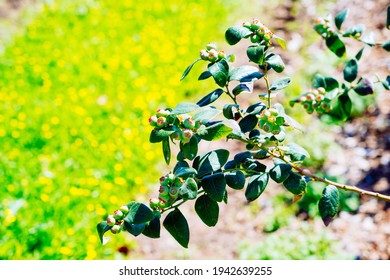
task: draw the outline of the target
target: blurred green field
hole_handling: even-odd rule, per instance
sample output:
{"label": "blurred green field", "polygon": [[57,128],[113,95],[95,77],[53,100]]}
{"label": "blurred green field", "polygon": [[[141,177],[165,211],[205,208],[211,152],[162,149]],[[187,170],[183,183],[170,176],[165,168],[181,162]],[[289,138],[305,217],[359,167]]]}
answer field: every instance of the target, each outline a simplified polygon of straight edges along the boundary
{"label": "blurred green field", "polygon": [[207,83],[179,82],[180,76],[186,65],[197,57],[199,50],[227,26],[225,19],[232,5],[223,1],[95,1],[91,0],[69,1],[47,1],[29,18],[30,23],[5,46],[5,50],[0,59],[0,259],[111,259],[120,257],[117,248],[120,243],[132,248],[136,241],[128,241],[122,234],[104,247],[100,245],[96,232],[96,224],[109,212],[137,197],[147,200],[147,194],[159,178],[158,165],[162,158],[160,146],[148,143],[149,134],[148,117],[162,104],[172,106],[185,96],[202,93],[207,87]]}

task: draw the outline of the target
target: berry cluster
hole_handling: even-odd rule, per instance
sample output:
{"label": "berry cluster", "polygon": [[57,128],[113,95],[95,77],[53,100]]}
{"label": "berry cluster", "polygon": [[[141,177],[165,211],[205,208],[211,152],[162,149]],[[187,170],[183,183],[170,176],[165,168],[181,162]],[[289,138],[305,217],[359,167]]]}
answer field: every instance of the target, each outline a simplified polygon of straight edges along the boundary
{"label": "berry cluster", "polygon": [[176,177],[174,174],[170,173],[160,178],[160,182],[159,197],[157,198],[152,198],[149,200],[150,206],[153,210],[162,210],[172,205],[179,197],[180,187],[183,185],[184,181],[181,177]]}
{"label": "berry cluster", "polygon": [[251,42],[253,43],[257,43],[264,42],[264,45],[269,46],[271,45],[271,41],[270,41],[273,37],[274,36],[274,32],[270,30],[267,26],[260,22],[257,18],[253,18],[251,22],[245,22],[243,23],[243,27],[245,27],[249,29],[249,30],[253,32],[251,36],[250,37]]}
{"label": "berry cluster", "polygon": [[107,225],[111,227],[111,232],[114,234],[120,233],[123,227],[123,221],[126,216],[129,212],[129,208],[125,205],[124,205],[120,207],[120,209],[114,211],[114,213],[106,218]]}
{"label": "berry cluster", "polygon": [[171,128],[175,131],[170,136],[172,140],[178,140],[185,144],[189,142],[193,135],[194,135],[201,125],[201,121],[195,121],[190,115],[186,114],[172,114],[169,109],[163,110],[165,109],[160,109],[156,111],[156,115],[151,116],[149,119],[149,124],[157,129],[167,129]]}
{"label": "berry cluster", "polygon": [[326,91],[323,87],[320,87],[316,89],[313,89],[309,92],[299,98],[297,102],[302,104],[306,110],[309,114],[313,113],[315,109],[315,111],[320,114],[325,113],[329,113],[332,109],[331,104],[331,100],[327,99],[325,95]]}
{"label": "berry cluster", "polygon": [[200,53],[200,58],[207,61],[214,62],[221,59],[226,58],[224,51],[220,50],[219,52],[215,43],[209,43],[206,47],[206,49],[201,50]]}
{"label": "berry cluster", "polygon": [[275,108],[271,108],[269,109],[265,109],[260,113],[259,118],[259,127],[266,132],[269,132],[275,135],[279,134],[281,131],[281,126],[285,125],[285,120],[283,116],[279,114],[278,110]]}

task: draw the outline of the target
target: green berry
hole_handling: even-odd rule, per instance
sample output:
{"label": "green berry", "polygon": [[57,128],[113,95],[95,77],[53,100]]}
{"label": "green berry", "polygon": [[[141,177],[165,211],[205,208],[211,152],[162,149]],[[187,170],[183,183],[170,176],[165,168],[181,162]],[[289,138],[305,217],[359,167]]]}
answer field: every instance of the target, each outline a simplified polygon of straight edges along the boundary
{"label": "green berry", "polygon": [[107,225],[110,226],[114,226],[116,222],[116,221],[113,215],[109,215],[106,219]]}
{"label": "green berry", "polygon": [[184,139],[188,140],[193,136],[193,132],[189,129],[185,129],[184,131],[183,129],[183,138],[185,138],[181,140],[185,140]]}
{"label": "green berry", "polygon": [[210,49],[212,50],[209,50],[208,55],[208,57],[210,61],[214,61],[216,60],[218,56],[218,52],[214,49]]}
{"label": "green berry", "polygon": [[169,192],[169,188],[170,187],[161,185],[159,189],[159,192],[161,196],[164,196],[168,194]]}
{"label": "green berry", "polygon": [[271,115],[276,116],[278,116],[278,110],[275,108],[270,108],[269,111],[271,114]]}
{"label": "green berry", "polygon": [[264,123],[264,126],[263,124],[262,129],[266,132],[270,132],[271,128],[269,124],[268,123]]}
{"label": "green berry", "polygon": [[121,226],[119,225],[115,225],[111,228],[111,232],[114,234],[116,234],[120,233],[121,229]]}
{"label": "green berry", "polygon": [[122,220],[124,216],[123,212],[120,210],[116,210],[115,212],[114,210],[114,214],[113,217],[117,220]]}
{"label": "green berry", "polygon": [[323,87],[319,87],[317,90],[319,94],[323,94],[321,95],[325,94],[326,91],[325,90]]}
{"label": "green berry", "polygon": [[169,194],[172,199],[176,199],[178,196],[179,192],[179,188],[177,187],[171,187],[169,191]]}
{"label": "green berry", "polygon": [[285,120],[283,116],[280,116],[276,117],[275,123],[280,126],[284,125],[285,124]]}
{"label": "green berry", "polygon": [[154,209],[159,206],[159,199],[155,198],[151,198],[149,201],[150,208]]}
{"label": "green berry", "polygon": [[211,43],[207,44],[206,48],[208,51],[213,50],[217,50],[217,47],[215,43]]}
{"label": "green berry", "polygon": [[260,37],[257,35],[255,34],[251,36],[250,39],[252,43],[258,43],[260,41]]}
{"label": "green berry", "polygon": [[173,183],[173,182],[175,179],[175,175],[173,173],[169,173],[167,177],[169,183]]}
{"label": "green berry", "polygon": [[208,57],[209,55],[207,51],[203,49],[203,50],[200,51],[200,58],[203,60],[208,60]]}
{"label": "green berry", "polygon": [[157,125],[157,116],[154,115],[150,117],[149,120],[149,124],[154,127],[158,126]]}
{"label": "green berry", "polygon": [[122,205],[119,210],[122,211],[123,214],[125,215],[129,213],[129,209],[127,205]]}
{"label": "green berry", "polygon": [[195,127],[195,121],[190,117],[188,118],[186,118],[183,122],[183,126],[188,129],[191,129]]}
{"label": "green berry", "polygon": [[159,117],[166,117],[170,115],[170,111],[162,109],[158,109],[156,112],[156,116]]}
{"label": "green berry", "polygon": [[164,117],[159,117],[157,120],[157,127],[159,128],[163,128],[166,124],[166,118]]}

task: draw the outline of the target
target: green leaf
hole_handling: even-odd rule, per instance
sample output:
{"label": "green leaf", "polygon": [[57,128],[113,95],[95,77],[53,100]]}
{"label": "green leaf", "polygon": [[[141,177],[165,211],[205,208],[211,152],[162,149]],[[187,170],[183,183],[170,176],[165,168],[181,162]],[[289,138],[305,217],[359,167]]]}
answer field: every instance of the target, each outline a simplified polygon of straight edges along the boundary
{"label": "green leaf", "polygon": [[209,78],[213,75],[207,70],[203,72],[202,72],[198,78],[198,80],[204,80]]}
{"label": "green leaf", "polygon": [[312,86],[314,87],[312,88],[317,88],[322,87],[328,92],[336,88],[339,88],[339,84],[337,80],[335,78],[331,77],[325,77],[319,74],[316,74],[314,77]]}
{"label": "green leaf", "polygon": [[381,81],[384,88],[388,90],[390,90],[390,75],[388,76],[387,76],[386,80],[383,80]]}
{"label": "green leaf", "polygon": [[166,217],[163,222],[163,225],[167,231],[171,234],[178,243],[185,248],[188,248],[188,245],[190,237],[189,227],[186,219],[177,207],[176,209],[170,212]]}
{"label": "green leaf", "polygon": [[339,208],[340,203],[339,200],[339,193],[338,188],[332,185],[329,185],[324,188],[321,199],[319,201],[318,206],[320,214],[325,225],[328,226],[332,219],[332,218],[336,216]]}
{"label": "green leaf", "polygon": [[196,198],[198,194],[198,187],[196,181],[192,178],[190,177],[186,179],[186,180],[179,189],[179,193],[183,199],[187,200],[191,200]]}
{"label": "green leaf", "polygon": [[221,202],[223,199],[226,188],[226,182],[224,174],[220,172],[209,175],[208,175],[202,178],[202,183],[201,181],[202,186],[205,191],[210,197],[211,198],[216,201]]}
{"label": "green leaf", "polygon": [[357,61],[358,59],[358,62],[361,58],[365,47],[363,46],[356,55],[355,57]]}
{"label": "green leaf", "polygon": [[245,174],[241,171],[239,170],[238,170],[228,173],[225,174],[225,179],[228,186],[234,189],[239,190],[244,188],[246,180]]}
{"label": "green leaf", "polygon": [[182,80],[188,75],[195,63],[196,63],[202,59],[200,58],[198,58],[187,67],[182,75],[180,80]]}
{"label": "green leaf", "polygon": [[306,158],[309,158],[310,156],[308,152],[302,147],[299,145],[295,143],[288,143],[290,144],[286,145],[287,149],[285,153],[286,155],[290,155],[290,157],[293,162],[298,161],[302,161]]}
{"label": "green leaf", "polygon": [[126,221],[130,224],[141,224],[146,223],[154,219],[154,215],[151,209],[145,205],[141,203],[137,202],[131,202],[126,206],[129,208],[129,212],[125,218],[124,217],[124,221]]}
{"label": "green leaf", "polygon": [[224,87],[227,84],[229,72],[229,66],[226,60],[224,59],[222,59],[208,66],[208,70],[212,75],[215,81],[220,87]]}
{"label": "green leaf", "polygon": [[231,70],[229,74],[230,78],[229,79],[230,81],[235,80],[242,82],[251,82],[258,79],[262,78],[264,75],[260,73],[258,68],[253,66],[247,65],[243,65],[245,66],[238,67]]}
{"label": "green leaf", "polygon": [[291,171],[289,176],[283,183],[287,190],[296,195],[302,196],[306,191],[307,182],[306,182],[305,178],[298,174]]}
{"label": "green leaf", "polygon": [[272,54],[267,55],[266,60],[267,64],[278,73],[281,73],[285,69],[285,65],[282,59],[279,55],[271,53]]}
{"label": "green leaf", "polygon": [[260,114],[263,110],[267,108],[267,107],[264,103],[260,102],[258,103],[256,103],[251,105],[247,108],[246,113],[254,115]]}
{"label": "green leaf", "polygon": [[351,83],[352,82],[356,79],[358,72],[358,64],[356,59],[350,59],[345,65],[343,72],[344,76],[344,80]]}
{"label": "green leaf", "polygon": [[171,113],[174,114],[183,114],[195,111],[195,110],[199,109],[199,106],[195,104],[191,103],[181,102],[183,103],[180,103],[173,109]]}
{"label": "green leaf", "polygon": [[268,173],[266,173],[259,175],[255,175],[251,177],[250,177],[245,193],[246,199],[250,202],[255,200],[262,194],[265,189],[267,185],[269,180],[269,176]]}
{"label": "green leaf", "polygon": [[359,36],[364,32],[365,28],[366,28],[364,24],[359,24],[357,25],[352,27],[347,30],[343,35],[345,37],[353,37],[357,35]]}
{"label": "green leaf", "polygon": [[155,218],[146,225],[144,230],[143,230],[142,234],[150,238],[160,238],[160,234],[161,226],[159,217],[155,216]]}
{"label": "green leaf", "polygon": [[350,117],[352,106],[352,102],[348,94],[348,90],[345,90],[344,92],[332,101],[332,111],[328,113],[332,118],[335,122],[341,122],[346,120]]}
{"label": "green leaf", "polygon": [[131,234],[136,237],[137,236],[141,234],[144,230],[146,226],[145,223],[139,224],[133,224],[126,221],[124,221],[124,226],[125,230],[129,232]]}
{"label": "green leaf", "polygon": [[389,52],[390,52],[390,40],[389,40],[383,44],[382,47],[384,49]]}
{"label": "green leaf", "polygon": [[174,172],[175,177],[180,177],[184,179],[188,179],[186,178],[191,177],[197,175],[197,173],[196,169],[189,167],[188,164],[186,163],[187,165],[185,166],[180,166],[175,169]]}
{"label": "green leaf", "polygon": [[169,138],[165,138],[162,142],[162,148],[165,161],[167,165],[169,165],[171,157],[171,151],[170,147]]}
{"label": "green leaf", "polygon": [[225,137],[231,133],[233,129],[227,126],[223,123],[219,122],[212,125],[204,128],[205,129],[200,129],[197,131],[197,135],[202,139],[208,141],[212,141],[220,139]]}
{"label": "green leaf", "polygon": [[194,168],[198,170],[198,175],[200,178],[204,176],[220,170],[221,170],[224,165],[227,161],[229,156],[229,150],[219,149],[207,153],[199,157],[199,163],[197,167],[196,168],[195,161],[194,162]]}
{"label": "green leaf", "polygon": [[387,16],[386,25],[387,29],[389,29],[390,31],[390,6],[388,6],[387,9]]}
{"label": "green leaf", "polygon": [[280,164],[276,164],[269,172],[270,177],[276,182],[279,183],[283,183],[290,175],[292,168],[291,164],[281,163]]}
{"label": "green leaf", "polygon": [[253,46],[249,46],[247,49],[247,55],[250,60],[251,61],[257,64],[263,64],[264,56],[264,52],[265,46],[259,45],[255,45]]}
{"label": "green leaf", "polygon": [[344,57],[346,54],[346,48],[344,44],[341,40],[338,35],[334,34],[331,35],[331,36],[326,39],[326,44],[329,49],[335,54],[339,57]]}
{"label": "green leaf", "polygon": [[166,129],[158,129],[156,128],[152,130],[150,135],[150,139],[149,139],[151,143],[157,143],[162,141],[166,139],[172,134],[175,132],[172,128]]}
{"label": "green leaf", "polygon": [[369,33],[361,37],[360,40],[366,44],[370,46],[374,46],[376,45],[375,38],[375,33],[373,32],[369,32]]}
{"label": "green leaf", "polygon": [[244,151],[246,152],[241,152],[236,154],[233,159],[237,167],[238,166],[242,164],[249,159],[253,159],[253,155],[248,151]]}
{"label": "green leaf", "polygon": [[243,38],[250,36],[252,33],[249,29],[244,27],[235,26],[233,27],[229,27],[225,33],[225,38],[228,44],[230,45],[234,45],[236,44]]}
{"label": "green leaf", "polygon": [[212,227],[216,225],[218,221],[219,213],[219,207],[217,202],[212,199],[207,195],[202,195],[196,200],[195,205],[195,210],[198,215],[200,218],[207,226]]}
{"label": "green leaf", "polygon": [[345,9],[343,10],[335,16],[335,24],[338,30],[339,29],[340,31],[341,27],[341,26],[344,21],[348,15],[349,13],[349,9]]}
{"label": "green leaf", "polygon": [[221,111],[220,110],[209,107],[207,108],[203,108],[194,115],[193,118],[196,121],[200,121],[203,123],[207,123],[221,113]]}
{"label": "green leaf", "polygon": [[238,84],[232,91],[233,95],[236,96],[243,92],[249,92],[250,94],[251,90],[246,84]]}
{"label": "green leaf", "polygon": [[219,88],[217,89],[203,97],[202,99],[197,102],[197,105],[201,107],[208,105],[212,103],[218,99],[224,92],[221,88]]}
{"label": "green leaf", "polygon": [[182,159],[176,159],[178,160],[173,170],[174,173],[177,177],[176,173],[180,171],[178,170],[181,168],[189,168],[189,166],[188,162],[185,161],[183,157]]}
{"label": "green leaf", "polygon": [[286,50],[286,41],[282,38],[274,34],[273,37],[276,41],[282,48],[284,50]]}
{"label": "green leaf", "polygon": [[189,141],[189,142],[186,143],[180,142],[180,149],[183,155],[186,159],[193,160],[196,156],[198,152],[198,141],[196,137],[194,136],[192,136]]}
{"label": "green leaf", "polygon": [[234,119],[234,113],[233,108],[238,108],[238,105],[234,104],[225,104],[223,108],[223,114],[225,118],[230,119]]}
{"label": "green leaf", "polygon": [[252,130],[257,126],[258,120],[257,116],[255,115],[249,114],[240,120],[239,125],[241,129],[242,132],[244,133],[248,132]]}
{"label": "green leaf", "polygon": [[374,86],[372,82],[366,78],[363,78],[357,85],[357,86],[352,89],[358,94],[362,96],[367,96],[365,95],[373,94],[374,92]]}
{"label": "green leaf", "polygon": [[287,87],[291,82],[291,79],[289,77],[286,77],[278,79],[277,80],[273,82],[269,90],[271,91],[275,91],[280,90]]}
{"label": "green leaf", "polygon": [[100,222],[97,226],[97,231],[99,236],[100,242],[104,245],[105,242],[104,241],[103,237],[105,233],[106,232],[112,228],[111,226],[108,226],[106,221],[102,221],[104,222]]}

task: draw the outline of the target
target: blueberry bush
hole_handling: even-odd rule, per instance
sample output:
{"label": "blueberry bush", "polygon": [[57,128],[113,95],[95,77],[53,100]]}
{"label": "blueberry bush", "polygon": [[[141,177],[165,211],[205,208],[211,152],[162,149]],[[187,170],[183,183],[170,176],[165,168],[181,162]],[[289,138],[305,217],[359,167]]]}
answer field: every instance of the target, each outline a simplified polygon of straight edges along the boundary
{"label": "blueberry bush", "polygon": [[[283,105],[274,101],[276,96],[285,90],[291,84],[291,78],[282,75],[285,65],[282,56],[275,51],[274,44],[286,50],[286,42],[256,18],[239,26],[229,27],[224,34],[228,45],[235,45],[244,40],[249,40],[250,44],[245,51],[250,63],[236,67],[231,64],[235,59],[235,55],[220,49],[213,43],[209,43],[200,53],[199,57],[187,67],[180,80],[187,78],[196,63],[204,63],[207,69],[199,75],[198,80],[212,79],[215,83],[215,88],[195,103],[183,102],[172,108],[159,109],[148,119],[151,127],[150,143],[161,143],[165,161],[168,165],[174,158],[175,164],[173,170],[159,179],[160,183],[158,198],[151,198],[148,205],[134,201],[122,206],[97,225],[100,240],[104,243],[104,234],[109,231],[116,234],[124,230],[135,236],[142,234],[151,238],[159,238],[162,225],[180,245],[187,248],[190,240],[190,230],[186,219],[180,210],[180,206],[188,201],[193,200],[196,213],[207,226],[213,227],[219,222],[219,203],[228,203],[227,187],[243,192],[247,201],[251,202],[259,198],[265,190],[270,180],[282,185],[294,196],[294,200],[298,201],[305,195],[308,183],[315,182],[324,187],[318,202],[318,211],[325,225],[328,225],[337,214],[340,206],[339,189],[390,201],[389,196],[332,181],[324,177],[317,176],[303,167],[302,162],[311,156],[304,148],[293,142],[286,143],[286,135],[292,130],[305,130],[300,124],[287,114]],[[348,14],[348,10],[342,10],[333,20],[329,17],[316,19],[314,30],[323,38],[329,50],[346,63],[343,69],[343,82],[333,77],[319,75],[315,76],[311,89],[291,100],[290,105],[301,104],[309,114],[315,112],[333,123],[341,125],[351,117],[352,102],[350,95],[355,94],[361,98],[374,93],[374,83],[380,83],[386,91],[390,88],[390,76],[382,78],[378,76],[376,81],[372,81],[365,77],[359,77],[358,65],[365,47],[381,47],[384,53],[390,51],[390,41],[383,43],[376,42],[372,33],[363,36],[364,27],[359,25],[344,31],[342,25]],[[230,151],[222,147],[198,155],[199,146],[202,141],[215,141],[222,140],[244,143],[245,150],[232,155]],[[346,58],[346,47],[343,38],[353,38],[365,45],[353,58]],[[254,94],[253,87],[255,83],[264,83],[265,91],[259,94],[257,102],[246,105],[241,97],[248,94]],[[220,108],[211,105],[223,95],[228,96],[231,101]],[[386,26],[390,30],[390,13],[388,8]],[[172,144],[177,147],[177,154],[173,155]],[[273,162],[271,166],[265,165],[265,160]],[[271,80],[271,74],[280,76]]]}

